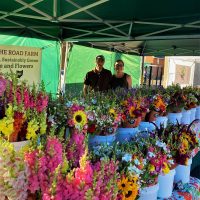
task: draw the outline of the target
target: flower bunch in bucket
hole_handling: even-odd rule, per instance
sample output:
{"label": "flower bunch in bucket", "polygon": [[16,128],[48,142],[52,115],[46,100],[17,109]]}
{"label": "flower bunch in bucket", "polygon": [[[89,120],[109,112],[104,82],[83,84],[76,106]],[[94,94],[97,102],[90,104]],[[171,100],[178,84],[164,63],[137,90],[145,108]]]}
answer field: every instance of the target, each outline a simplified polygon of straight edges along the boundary
{"label": "flower bunch in bucket", "polygon": [[152,122],[156,121],[156,120],[158,116],[162,116],[166,114],[167,102],[165,97],[164,99],[164,96],[160,94],[157,94],[151,97],[147,97],[148,100],[149,98],[149,111],[150,109],[149,113],[147,113],[146,117],[146,121]]}
{"label": "flower bunch in bucket", "polygon": [[189,125],[178,125],[180,124],[174,125],[170,125],[166,128],[161,136],[164,141],[169,145],[173,158],[176,164],[187,165],[188,160],[192,157],[193,150],[198,147],[199,147],[199,142],[197,136],[197,135],[191,128],[192,123]]}
{"label": "flower bunch in bucket", "polygon": [[197,97],[194,95],[198,93],[197,92],[193,87],[189,86],[188,86],[183,88],[183,93],[184,91],[185,96],[187,96],[187,98],[186,105],[184,109],[187,110],[194,108],[196,108],[198,101]]}
{"label": "flower bunch in bucket", "polygon": [[27,82],[21,82],[17,79],[17,75],[13,73],[4,76],[7,81],[6,89],[4,92],[2,97],[3,101],[4,112],[0,119],[0,133],[11,142],[22,141],[26,139],[35,139],[37,136],[37,134],[45,134],[47,126],[46,123],[46,111],[48,103],[48,97],[45,91],[44,84],[42,83],[37,87],[33,84],[32,88],[25,83]]}
{"label": "flower bunch in bucket", "polygon": [[143,187],[156,184],[157,182],[158,175],[162,173],[165,174],[169,173],[169,171],[171,167],[174,163],[172,157],[169,147],[162,141],[157,137],[153,134],[152,137],[146,138],[140,142],[137,144],[139,144],[139,148],[143,156],[146,160],[143,173],[141,175],[142,185]]}
{"label": "flower bunch in bucket", "polygon": [[84,105],[82,105],[79,103],[75,101],[74,102],[70,101],[69,100],[66,104],[67,120],[67,122],[68,126],[72,128],[73,127],[81,132],[82,131],[87,130],[87,125],[88,121],[87,117],[87,113],[86,113]]}
{"label": "flower bunch in bucket", "polygon": [[111,96],[108,92],[107,94],[101,93],[95,93],[90,96],[89,96],[85,99],[86,107],[86,111],[88,118],[88,133],[98,135],[108,135],[113,134],[117,131],[116,130],[121,122],[121,115],[119,106],[116,101],[115,97]]}
{"label": "flower bunch in bucket", "polygon": [[142,114],[142,110],[140,104],[140,99],[137,99],[133,97],[129,97],[125,99],[121,102],[122,112],[122,123],[123,127],[134,128],[138,126],[141,120]]}
{"label": "flower bunch in bucket", "polygon": [[0,191],[0,199],[4,200],[5,199],[13,199],[18,200],[27,199],[28,195],[28,183],[27,179],[28,175],[28,170],[26,165],[24,161],[24,153],[23,151],[17,152],[15,152],[12,144],[5,140],[1,139],[0,140]]}
{"label": "flower bunch in bucket", "polygon": [[187,102],[187,97],[184,93],[180,86],[181,85],[175,84],[177,85],[172,85],[167,87],[166,92],[170,97],[169,103],[167,107],[168,112],[174,113],[178,113],[182,111],[182,109],[186,106]]}

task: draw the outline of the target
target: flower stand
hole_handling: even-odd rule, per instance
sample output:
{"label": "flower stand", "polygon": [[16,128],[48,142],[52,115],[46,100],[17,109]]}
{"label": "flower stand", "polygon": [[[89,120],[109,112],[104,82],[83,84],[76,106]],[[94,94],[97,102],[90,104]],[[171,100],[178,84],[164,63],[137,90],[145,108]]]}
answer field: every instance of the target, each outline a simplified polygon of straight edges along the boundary
{"label": "flower stand", "polygon": [[93,135],[89,134],[89,146],[94,146],[103,144],[112,145],[113,141],[114,143],[116,139],[116,134],[107,135],[105,136],[97,135]]}
{"label": "flower stand", "polygon": [[196,108],[192,108],[191,111],[190,123],[195,120],[196,116],[195,118],[196,112]]}
{"label": "flower stand", "polygon": [[158,177],[159,188],[158,193],[158,197],[161,198],[169,198],[172,194],[173,188],[173,184],[175,172],[175,169],[171,170],[170,171],[168,174],[160,174]]}
{"label": "flower stand", "polygon": [[177,120],[180,124],[181,123],[182,113],[181,112],[179,113],[168,113],[168,123],[175,124],[177,124]]}
{"label": "flower stand", "polygon": [[164,127],[165,128],[166,128],[168,119],[166,116],[159,116],[158,118],[157,116],[156,122],[155,122],[158,127],[160,128],[161,123]]}
{"label": "flower stand", "polygon": [[122,143],[130,141],[130,139],[136,135],[139,131],[138,127],[134,128],[118,128],[117,132],[116,139],[118,142]]}
{"label": "flower stand", "polygon": [[183,110],[182,113],[181,124],[190,124],[191,112],[191,110]]}
{"label": "flower stand", "polygon": [[176,168],[176,172],[174,180],[175,184],[176,183],[180,181],[182,181],[182,183],[189,183],[190,177],[190,171],[192,162],[192,158],[191,157],[188,161],[188,165],[178,165]]}
{"label": "flower stand", "polygon": [[139,200],[157,200],[157,195],[159,188],[159,184],[157,184],[155,185],[143,188],[141,190],[139,193]]}
{"label": "flower stand", "polygon": [[155,125],[149,122],[141,122],[139,126],[139,130],[142,132],[147,131],[152,131],[156,129]]}
{"label": "flower stand", "polygon": [[196,109],[195,117],[196,119],[200,119],[200,106],[197,106]]}
{"label": "flower stand", "polygon": [[15,151],[18,151],[23,147],[29,144],[30,141],[28,140],[24,141],[14,142],[10,142],[13,144]]}

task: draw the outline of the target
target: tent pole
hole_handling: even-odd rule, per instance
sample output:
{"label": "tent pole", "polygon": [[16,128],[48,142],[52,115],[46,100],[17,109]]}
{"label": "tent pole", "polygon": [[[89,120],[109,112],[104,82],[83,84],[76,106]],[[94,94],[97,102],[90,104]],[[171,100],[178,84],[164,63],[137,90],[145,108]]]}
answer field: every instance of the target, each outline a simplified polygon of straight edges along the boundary
{"label": "tent pole", "polygon": [[141,71],[141,75],[140,84],[143,85],[144,79],[144,54],[142,54],[142,58]]}
{"label": "tent pole", "polygon": [[69,43],[64,41],[62,41],[61,48],[61,53],[60,58],[61,56],[60,60],[61,58],[60,67],[60,76],[59,91],[63,96],[65,92],[65,83],[66,71],[67,59],[68,55]]}

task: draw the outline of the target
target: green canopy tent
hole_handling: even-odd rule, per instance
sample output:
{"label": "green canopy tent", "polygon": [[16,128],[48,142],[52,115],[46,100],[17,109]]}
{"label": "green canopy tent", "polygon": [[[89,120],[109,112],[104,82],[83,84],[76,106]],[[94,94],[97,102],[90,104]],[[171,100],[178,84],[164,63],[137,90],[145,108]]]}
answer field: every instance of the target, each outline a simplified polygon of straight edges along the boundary
{"label": "green canopy tent", "polygon": [[[122,49],[122,51],[139,54],[153,55],[157,54],[168,55],[199,55],[199,40],[200,36],[199,31],[200,25],[200,1],[196,0],[185,0],[181,1],[177,0],[169,0],[164,2],[159,0],[150,1],[146,0],[141,1],[137,0],[126,0],[122,1],[116,0],[86,0],[82,1],[78,0],[8,0],[0,2],[0,30],[1,34],[9,34],[33,37],[37,34],[35,37],[53,40],[60,40],[86,42],[124,41],[127,48]],[[119,48],[114,43],[106,45],[109,49],[115,49],[116,52]],[[134,41],[130,44],[126,41]]]}

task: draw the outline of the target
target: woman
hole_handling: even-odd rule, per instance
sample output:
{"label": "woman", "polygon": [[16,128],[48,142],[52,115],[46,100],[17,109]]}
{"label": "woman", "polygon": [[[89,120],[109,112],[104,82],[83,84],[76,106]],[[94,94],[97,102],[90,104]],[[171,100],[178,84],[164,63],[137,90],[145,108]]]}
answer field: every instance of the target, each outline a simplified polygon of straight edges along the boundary
{"label": "woman", "polygon": [[115,68],[115,73],[112,77],[111,82],[111,88],[114,89],[119,88],[117,87],[129,89],[132,87],[132,81],[131,76],[125,73],[124,72],[124,62],[121,60],[117,60],[115,63],[114,70]]}

